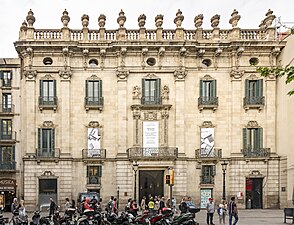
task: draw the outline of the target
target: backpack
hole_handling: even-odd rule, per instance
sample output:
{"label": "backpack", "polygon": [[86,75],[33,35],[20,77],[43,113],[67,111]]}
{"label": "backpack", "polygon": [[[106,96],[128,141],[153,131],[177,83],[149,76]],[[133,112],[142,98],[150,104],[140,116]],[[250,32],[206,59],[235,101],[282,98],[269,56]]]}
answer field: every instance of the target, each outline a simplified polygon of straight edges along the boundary
{"label": "backpack", "polygon": [[219,207],[217,210],[218,215],[221,215],[219,216],[223,215],[223,209]]}
{"label": "backpack", "polygon": [[112,201],[110,201],[107,203],[107,207],[110,211],[112,209],[113,205]]}

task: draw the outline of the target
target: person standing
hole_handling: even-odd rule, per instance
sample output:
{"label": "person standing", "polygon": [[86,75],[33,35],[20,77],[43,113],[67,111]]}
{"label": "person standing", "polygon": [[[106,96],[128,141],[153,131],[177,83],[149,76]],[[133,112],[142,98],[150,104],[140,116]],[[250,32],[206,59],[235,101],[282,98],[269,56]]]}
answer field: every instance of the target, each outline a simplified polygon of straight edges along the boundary
{"label": "person standing", "polygon": [[209,198],[209,201],[206,206],[207,212],[207,225],[214,225],[213,221],[213,217],[215,210],[215,206],[213,200],[213,198]]}
{"label": "person standing", "polygon": [[55,209],[56,211],[58,207],[57,206],[57,205],[54,201],[52,197],[50,197],[50,201],[49,212],[49,216],[54,215]]}
{"label": "person standing", "polygon": [[14,198],[12,203],[11,206],[11,211],[13,214],[18,207],[18,202],[17,198]]}
{"label": "person standing", "polygon": [[113,203],[113,211],[117,216],[118,214],[118,209],[117,202],[117,198],[114,198]]}
{"label": "person standing", "polygon": [[227,208],[227,206],[224,199],[223,201],[222,199],[222,201],[219,205],[217,212],[219,216],[219,219],[220,225],[225,225],[225,220]]}
{"label": "person standing", "polygon": [[146,198],[144,195],[143,198],[142,198],[140,206],[142,211],[144,211],[146,208]]}
{"label": "person standing", "polygon": [[[231,197],[231,200],[229,204],[229,225],[236,225],[238,221],[238,211],[237,206],[235,201],[235,197],[233,197],[235,196]],[[232,223],[232,220],[234,216],[234,223]]]}

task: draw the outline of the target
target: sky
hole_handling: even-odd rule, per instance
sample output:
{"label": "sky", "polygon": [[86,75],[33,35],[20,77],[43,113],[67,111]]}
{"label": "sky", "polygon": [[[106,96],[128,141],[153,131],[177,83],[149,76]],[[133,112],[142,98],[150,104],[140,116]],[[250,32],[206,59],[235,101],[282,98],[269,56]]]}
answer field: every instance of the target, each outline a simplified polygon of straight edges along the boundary
{"label": "sky", "polygon": [[[99,29],[97,20],[100,14],[106,15],[106,23],[105,28],[113,30],[118,28],[117,20],[118,14],[122,8],[125,13],[126,18],[125,29],[138,29],[138,16],[142,14],[146,14],[146,23],[145,27],[148,29],[155,29],[155,24],[154,20],[156,15],[160,14],[164,15],[163,26],[164,29],[175,29],[174,18],[179,8],[183,12],[184,18],[182,25],[183,29],[191,30],[195,29],[194,22],[194,17],[199,14],[203,14],[204,18],[202,27],[205,29],[211,29],[210,20],[213,15],[220,14],[220,29],[230,29],[229,20],[234,9],[238,11],[241,18],[237,26],[243,29],[257,29],[260,23],[265,17],[266,12],[270,9],[272,10],[284,27],[290,27],[294,26],[294,16],[293,12],[294,6],[294,0],[103,0],[105,1],[97,0],[0,0],[0,58],[13,58],[17,56],[13,43],[18,40],[19,29],[22,24],[31,8],[37,21],[33,24],[35,29],[60,29],[62,26],[61,19],[62,13],[65,9],[69,12],[70,20],[68,27],[71,29],[82,29],[81,18],[83,14],[89,15],[89,29]],[[276,25],[278,20],[275,20]]]}

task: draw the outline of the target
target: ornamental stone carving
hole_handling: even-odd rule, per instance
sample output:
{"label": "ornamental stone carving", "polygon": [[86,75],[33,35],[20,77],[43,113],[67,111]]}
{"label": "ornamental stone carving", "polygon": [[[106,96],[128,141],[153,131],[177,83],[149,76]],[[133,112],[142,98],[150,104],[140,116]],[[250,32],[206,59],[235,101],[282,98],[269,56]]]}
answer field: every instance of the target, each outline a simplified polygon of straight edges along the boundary
{"label": "ornamental stone carving", "polygon": [[100,28],[104,28],[105,27],[106,17],[104,14],[100,14],[100,16],[98,18],[98,24]]}
{"label": "ornamental stone carving", "polygon": [[43,128],[54,128],[54,124],[53,121],[44,121],[42,125],[40,126]]}
{"label": "ornamental stone carving", "polygon": [[161,118],[164,119],[168,119],[169,117],[169,109],[165,107],[161,112]]}
{"label": "ornamental stone carving", "polygon": [[96,128],[101,127],[98,121],[90,121],[87,127],[92,128]]}
{"label": "ornamental stone carving", "polygon": [[169,98],[169,87],[166,85],[164,85],[162,89],[161,94],[162,99],[164,99],[168,100]]}
{"label": "ornamental stone carving", "polygon": [[85,14],[83,14],[83,16],[81,18],[83,28],[87,28],[89,24],[89,16]]}
{"label": "ornamental stone carving", "polygon": [[220,19],[220,15],[217,14],[215,15],[211,18],[211,26],[213,29],[217,28],[218,24],[219,26]]}
{"label": "ornamental stone carving", "polygon": [[223,51],[221,48],[217,48],[215,52],[215,56],[217,57],[220,56]]}
{"label": "ornamental stone carving", "polygon": [[211,121],[204,121],[201,126],[203,128],[211,128],[215,127],[212,123]]}
{"label": "ornamental stone carving", "polygon": [[274,15],[273,16],[273,11],[269,9],[267,13],[266,12],[266,17],[263,21],[264,25],[267,27],[271,27],[272,25],[273,20],[277,17]]}
{"label": "ornamental stone carving", "polygon": [[27,79],[31,80],[35,79],[35,78],[37,75],[37,71],[35,70],[29,69],[25,69],[24,71],[24,75]]}
{"label": "ornamental stone carving", "polygon": [[230,76],[235,79],[239,79],[237,80],[241,79],[244,74],[244,70],[240,71],[242,70],[233,70],[230,72]]}
{"label": "ornamental stone carving", "polygon": [[144,119],[147,120],[152,121],[153,120],[157,120],[157,112],[151,111],[147,111],[149,112],[145,112],[144,115]]}
{"label": "ornamental stone carving", "polygon": [[132,96],[133,94],[133,99],[140,99],[140,97],[141,91],[139,86],[137,85],[133,87]]}
{"label": "ornamental stone carving", "polygon": [[69,20],[70,22],[70,16],[69,18],[68,13],[66,9],[65,9],[61,18],[61,21],[63,25],[63,28],[67,28],[68,26]]}
{"label": "ornamental stone carving", "polygon": [[25,21],[24,20],[20,28],[20,31],[26,31],[27,29],[27,22]]}
{"label": "ornamental stone carving", "polygon": [[163,18],[164,16],[160,14],[156,16],[155,19],[155,24],[157,28],[161,28],[163,24]]}
{"label": "ornamental stone carving", "polygon": [[27,16],[26,19],[29,27],[33,27],[33,25],[35,21],[34,13],[33,13],[31,9],[29,10],[31,11],[29,11]]}
{"label": "ornamental stone carving", "polygon": [[260,127],[257,121],[249,121],[246,127],[249,128],[259,128]]}
{"label": "ornamental stone carving", "polygon": [[195,15],[194,22],[196,29],[202,28],[201,27],[203,23],[203,17],[204,19],[203,14],[200,14],[196,16]]}
{"label": "ornamental stone carving", "polygon": [[237,27],[238,21],[239,21],[241,17],[242,16],[238,15],[238,12],[235,8],[233,12],[231,15],[231,20],[230,18],[229,22],[232,26],[233,28]]}
{"label": "ornamental stone carving", "polygon": [[141,112],[139,107],[135,107],[134,109],[133,107],[133,119],[136,119],[137,120],[141,118]]}
{"label": "ornamental stone carving", "polygon": [[60,77],[65,80],[69,80],[71,78],[72,74],[72,73],[70,69],[66,69],[64,70],[60,70],[59,73]]}
{"label": "ornamental stone carving", "polygon": [[127,78],[129,74],[129,70],[126,70],[122,68],[118,69],[116,73],[118,78],[121,80],[126,80],[126,78]]}
{"label": "ornamental stone carving", "polygon": [[119,12],[119,17],[117,19],[117,23],[118,23],[120,28],[123,28],[124,26],[125,20],[126,22],[126,18],[125,14],[121,8],[120,14]]}
{"label": "ornamental stone carving", "polygon": [[205,49],[200,49],[197,51],[197,55],[200,57],[202,57],[205,53]]}
{"label": "ornamental stone carving", "polygon": [[138,18],[138,24],[140,28],[144,28],[146,21],[146,15],[145,14],[141,14]]}
{"label": "ornamental stone carving", "polygon": [[187,71],[183,68],[179,68],[181,69],[176,70],[174,73],[175,78],[178,80],[184,80],[187,75]]}
{"label": "ornamental stone carving", "polygon": [[179,8],[177,13],[176,14],[176,18],[175,16],[174,23],[175,23],[177,28],[181,28],[182,23],[184,19],[184,15],[183,17],[182,12]]}

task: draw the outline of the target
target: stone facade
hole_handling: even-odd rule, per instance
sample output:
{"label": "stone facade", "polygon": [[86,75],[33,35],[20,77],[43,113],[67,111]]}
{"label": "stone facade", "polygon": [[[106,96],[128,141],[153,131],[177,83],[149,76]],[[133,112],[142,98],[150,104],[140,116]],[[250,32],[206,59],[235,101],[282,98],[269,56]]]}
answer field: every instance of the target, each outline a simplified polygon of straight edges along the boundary
{"label": "stone facade", "polygon": [[[20,186],[28,208],[32,209],[38,205],[45,204],[46,193],[41,187],[43,181],[53,180],[57,181],[56,186],[48,191],[47,196],[53,193],[61,205],[65,197],[76,198],[78,192],[90,190],[99,191],[104,203],[112,196],[119,194],[120,207],[124,206],[128,198],[134,197],[134,188],[138,199],[145,188],[144,179],[160,170],[161,176],[149,183],[152,190],[161,191],[163,195],[169,196],[169,186],[164,184],[164,177],[173,167],[174,173],[173,196],[179,201],[185,195],[191,196],[195,202],[206,201],[204,191],[208,190],[218,203],[222,197],[238,196],[240,207],[246,208],[246,194],[261,187],[262,193],[256,197],[258,201],[254,207],[277,208],[286,201],[279,189],[287,183],[286,177],[281,175],[281,168],[286,168],[287,161],[277,148],[276,129],[277,124],[276,95],[277,82],[274,77],[262,78],[256,71],[256,66],[276,66],[276,59],[286,42],[278,42],[272,24],[273,14],[269,10],[259,29],[242,29],[237,27],[240,16],[235,9],[230,20],[233,29],[223,30],[218,27],[220,16],[216,15],[211,18],[211,30],[202,29],[203,15],[195,16],[195,30],[187,30],[182,27],[184,16],[179,9],[174,20],[176,28],[167,30],[162,29],[163,15],[158,15],[155,19],[156,30],[148,30],[144,27],[146,16],[142,15],[138,18],[139,30],[129,30],[123,26],[127,16],[121,11],[117,20],[119,27],[115,30],[105,30],[105,14],[98,17],[99,30],[88,30],[89,18],[86,14],[81,17],[83,27],[79,30],[69,28],[70,14],[64,10],[62,17],[62,27],[54,30],[34,29],[35,18],[31,10],[20,29],[19,40],[15,42],[15,47],[20,56],[22,73],[20,83],[22,100],[21,105],[23,118],[21,122],[24,175],[24,179]],[[98,132],[100,138],[98,156],[89,155],[89,127]],[[262,84],[262,93],[257,100],[246,95],[248,91],[247,82],[253,85]],[[89,83],[100,85],[101,95],[94,101],[88,102]],[[214,143],[209,153],[202,146],[201,137],[204,131],[209,131],[212,137],[209,141]],[[253,150],[249,143],[249,136],[256,141],[259,130],[263,131],[258,139],[263,144]],[[221,162],[228,162],[225,191],[223,194],[223,174]],[[100,171],[95,182],[90,182],[90,170],[95,168]],[[55,143],[43,142],[42,135],[48,136],[51,131],[50,138]],[[134,172],[132,164],[136,162],[139,166],[138,171]],[[248,137],[244,142],[244,129],[249,132]],[[260,187],[251,187],[255,180]],[[44,146],[46,151],[50,149],[50,155],[45,155]],[[148,131],[148,126],[152,126],[153,133]],[[41,198],[39,193],[41,188],[44,192]],[[46,89],[51,95],[44,95]],[[44,101],[44,96],[52,99]]]}

